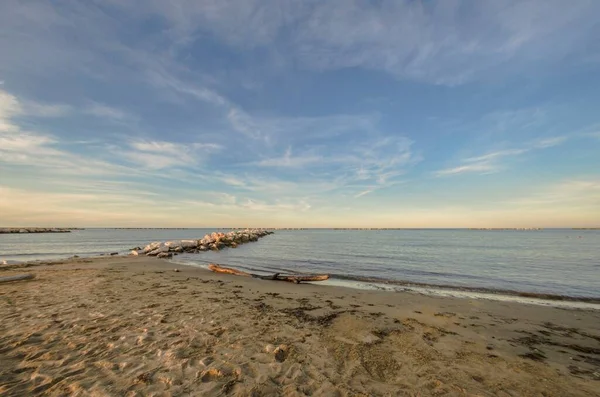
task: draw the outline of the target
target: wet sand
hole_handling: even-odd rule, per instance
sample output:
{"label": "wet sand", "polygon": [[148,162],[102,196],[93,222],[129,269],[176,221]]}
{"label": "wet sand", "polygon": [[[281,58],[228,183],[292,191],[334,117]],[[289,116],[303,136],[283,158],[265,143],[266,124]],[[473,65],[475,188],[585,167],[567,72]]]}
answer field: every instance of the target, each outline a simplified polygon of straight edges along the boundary
{"label": "wet sand", "polygon": [[563,309],[515,303],[427,296],[411,293],[394,293],[312,285],[300,285],[214,274],[202,269],[180,266],[154,258],[114,257],[90,260],[82,258],[50,264],[0,266],[0,277],[33,272],[35,280],[0,284],[0,396],[70,396],[216,396],[220,395],[247,396],[596,396],[600,395],[600,310]]}

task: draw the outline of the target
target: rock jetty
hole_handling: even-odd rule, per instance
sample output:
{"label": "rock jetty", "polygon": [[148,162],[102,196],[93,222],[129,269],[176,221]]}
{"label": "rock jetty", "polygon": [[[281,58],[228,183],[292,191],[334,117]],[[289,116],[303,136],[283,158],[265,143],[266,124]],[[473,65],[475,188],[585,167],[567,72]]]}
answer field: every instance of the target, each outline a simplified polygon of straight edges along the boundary
{"label": "rock jetty", "polygon": [[0,234],[24,233],[67,233],[71,232],[71,229],[63,228],[41,228],[35,227],[33,228],[0,228]]}
{"label": "rock jetty", "polygon": [[161,258],[168,258],[179,253],[198,253],[204,251],[212,250],[217,251],[226,247],[235,248],[241,244],[256,241],[260,238],[274,233],[271,231],[260,229],[247,229],[239,231],[232,231],[225,233],[219,232],[215,232],[205,235],[202,239],[194,240],[179,240],[163,242],[153,242],[142,248],[133,249],[129,254],[135,256],[139,255],[154,256]]}

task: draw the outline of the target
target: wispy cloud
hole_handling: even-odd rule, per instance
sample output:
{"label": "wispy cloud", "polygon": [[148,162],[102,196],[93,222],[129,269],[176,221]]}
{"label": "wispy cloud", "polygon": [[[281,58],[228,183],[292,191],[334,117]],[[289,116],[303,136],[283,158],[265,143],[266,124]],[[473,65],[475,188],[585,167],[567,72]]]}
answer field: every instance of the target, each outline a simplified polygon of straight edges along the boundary
{"label": "wispy cloud", "polygon": [[567,136],[554,137],[538,139],[531,142],[522,148],[517,148],[500,150],[473,157],[469,157],[461,161],[461,165],[436,171],[435,175],[439,177],[468,173],[487,174],[500,171],[503,168],[502,159],[519,156],[535,150],[546,149],[562,144],[568,140]]}
{"label": "wispy cloud", "polygon": [[212,143],[197,143],[185,144],[162,141],[134,141],[129,143],[131,150],[124,150],[119,152],[125,160],[138,164],[149,169],[161,169],[173,167],[194,167],[203,162],[210,153],[222,149],[220,145]]}
{"label": "wispy cloud", "polygon": [[181,203],[194,207],[201,207],[229,211],[244,211],[248,210],[260,212],[288,212],[307,211],[311,209],[311,205],[303,199],[269,200],[263,200],[251,198],[246,198],[238,199],[234,196],[228,195],[224,196],[221,194],[212,194],[217,199],[213,201],[205,200],[186,200]]}
{"label": "wispy cloud", "polygon": [[[156,83],[221,106],[227,106],[227,99],[207,88],[193,88],[172,78],[163,65],[185,56],[198,41],[207,36],[214,37],[231,48],[266,52],[278,60],[275,65],[295,65],[314,70],[334,70],[352,67],[383,71],[403,80],[408,79],[440,84],[453,85],[486,78],[500,73],[539,72],[538,63],[556,64],[597,60],[588,50],[599,30],[594,17],[600,9],[596,1],[581,0],[567,8],[558,0],[505,1],[500,4],[462,1],[427,4],[408,0],[371,2],[356,1],[306,2],[299,4],[282,4],[276,0],[258,1],[235,0],[225,2],[211,1],[177,3],[154,1],[108,2],[102,7],[82,3],[72,9],[40,3],[5,2],[0,23],[17,36],[0,39],[0,46],[8,50],[6,70],[12,72],[23,65],[13,60],[22,55],[29,71],[40,75],[45,70],[60,70],[70,63],[101,78],[108,72],[128,71],[97,55],[108,54],[138,66],[152,62],[155,66],[141,74]],[[117,20],[110,16],[121,12],[131,29],[141,26],[149,19],[155,20],[169,51],[153,57],[141,46],[126,46],[118,37]],[[84,37],[81,43],[68,40],[72,29]],[[182,75],[191,72],[176,64]],[[29,37],[39,38],[33,43]]]}
{"label": "wispy cloud", "polygon": [[[498,70],[496,66],[512,61],[518,56],[524,61],[527,51],[535,51],[535,55],[549,59],[560,60],[557,54],[552,54],[544,43],[546,35],[562,31],[566,34],[560,39],[569,42],[580,39],[568,31],[570,23],[575,20],[585,20],[583,30],[595,28],[590,18],[581,18],[595,6],[590,3],[582,3],[565,13],[558,3],[552,5],[545,2],[511,2],[500,5],[473,3],[468,4],[481,17],[475,20],[464,17],[461,12],[465,2],[437,4],[426,6],[419,2],[401,1],[397,2],[384,2],[368,8],[362,2],[345,2],[343,6],[329,2],[319,4],[309,18],[309,27],[300,36],[300,47],[303,61],[314,67],[329,69],[351,66],[359,66],[376,69],[383,69],[401,78],[410,78],[444,84],[458,84],[481,77],[492,70]],[[565,48],[560,44],[560,51],[576,51],[584,48]],[[544,15],[532,25],[530,17]]]}
{"label": "wispy cloud", "polygon": [[355,195],[354,197],[357,198],[364,196],[373,192],[375,190],[373,189],[368,189],[363,191],[362,191]]}
{"label": "wispy cloud", "polygon": [[436,176],[447,176],[460,174],[467,173],[477,173],[484,174],[496,171],[500,168],[496,165],[485,161],[483,162],[477,163],[459,166],[440,170],[436,172]]}
{"label": "wispy cloud", "polygon": [[503,204],[525,208],[538,207],[549,207],[561,205],[582,206],[589,208],[595,208],[600,212],[600,179],[580,178],[576,179],[567,179],[552,183],[542,187],[536,187],[537,192],[514,199],[506,201]]}
{"label": "wispy cloud", "polygon": [[69,105],[61,104],[46,104],[33,101],[26,101],[21,105],[23,114],[30,116],[43,117],[62,117],[67,115],[72,112],[73,108]]}
{"label": "wispy cloud", "polygon": [[534,143],[535,148],[543,149],[553,147],[561,144],[568,140],[568,136],[559,136],[557,137],[543,138],[535,142]]}
{"label": "wispy cloud", "polygon": [[288,211],[306,211],[311,208],[310,204],[301,201],[293,203],[285,202],[281,202],[269,203],[262,201],[249,199],[241,204],[241,207],[251,210],[256,211],[279,211],[283,210]]}
{"label": "wispy cloud", "polygon": [[[353,196],[368,189],[369,193],[399,184],[398,178],[406,173],[413,166],[423,160],[420,155],[413,152],[411,147],[413,142],[403,137],[388,137],[379,138],[364,138],[357,142],[352,140],[347,143],[340,143],[337,148],[325,147],[311,147],[306,151],[293,154],[291,146],[287,148],[283,156],[274,157],[262,160],[253,164],[262,168],[275,168],[292,172],[296,177],[293,182],[289,181],[270,182],[265,185],[272,189],[283,185],[287,190],[303,192],[310,192],[314,194],[337,191],[349,191]],[[249,189],[258,189],[264,182],[256,184],[246,184],[242,187]]]}
{"label": "wispy cloud", "polygon": [[116,164],[70,152],[60,147],[60,142],[58,138],[50,134],[24,129],[20,123],[23,118],[32,117],[56,117],[63,115],[62,110],[58,111],[55,109],[62,109],[62,105],[55,106],[48,104],[31,106],[32,102],[23,103],[14,96],[5,91],[0,90],[0,165],[9,166],[22,166],[31,167],[45,173],[51,172],[72,175],[135,174],[136,171]]}
{"label": "wispy cloud", "polygon": [[268,140],[268,136],[264,133],[256,121],[241,108],[221,94],[205,86],[199,85],[194,82],[186,82],[176,76],[159,65],[157,70],[155,65],[151,65],[147,73],[150,81],[153,85],[171,90],[176,93],[188,97],[210,104],[221,110],[225,116],[233,130],[238,132],[249,138],[256,139]]}
{"label": "wispy cloud", "polygon": [[84,108],[84,113],[88,114],[105,119],[121,122],[135,119],[136,118],[127,111],[103,104],[94,102]]}
{"label": "wispy cloud", "polygon": [[61,162],[59,156],[62,153],[51,146],[57,141],[51,136],[23,130],[15,119],[26,115],[28,110],[34,115],[47,114],[54,114],[53,111],[48,111],[53,107],[41,106],[31,106],[31,103],[26,107],[15,97],[5,91],[0,90],[0,163],[23,163],[28,164],[37,161],[43,161],[51,157],[55,161]]}
{"label": "wispy cloud", "polygon": [[[586,57],[586,44],[598,29],[593,17],[598,11],[598,5],[592,1],[581,1],[566,10],[560,1],[508,1],[501,4],[463,1],[425,5],[419,2],[405,0],[368,3],[358,1],[330,2],[306,2],[292,6],[268,1],[197,2],[180,5],[156,2],[150,8],[132,4],[124,5],[129,8],[163,16],[167,21],[172,39],[183,46],[192,43],[198,30],[209,31],[231,46],[247,47],[279,46],[305,67],[326,70],[353,67],[382,70],[399,77],[452,85],[484,77],[490,73],[511,70],[502,66],[513,63],[532,64],[539,60],[547,62],[560,62],[569,56]],[[470,14],[463,11],[467,8],[471,9]],[[280,37],[289,37],[285,42]]]}
{"label": "wispy cloud", "polygon": [[324,159],[320,156],[303,155],[301,156],[293,156],[291,147],[288,147],[284,155],[280,157],[261,160],[255,164],[262,167],[290,167],[294,168],[298,167],[302,167],[313,164],[322,163]]}
{"label": "wispy cloud", "polygon": [[[29,100],[30,101],[20,101],[14,96],[4,90],[0,89],[0,124],[0,128],[2,125],[5,130],[9,129],[9,119],[13,119],[20,116],[43,117],[59,117],[68,114],[72,109],[70,106],[62,104],[47,104]],[[16,127],[11,120],[12,129],[16,128]]]}
{"label": "wispy cloud", "polygon": [[475,163],[490,162],[490,161],[498,159],[503,157],[519,155],[527,152],[529,149],[510,149],[506,150],[502,150],[485,154],[480,156],[467,158],[464,162]]}

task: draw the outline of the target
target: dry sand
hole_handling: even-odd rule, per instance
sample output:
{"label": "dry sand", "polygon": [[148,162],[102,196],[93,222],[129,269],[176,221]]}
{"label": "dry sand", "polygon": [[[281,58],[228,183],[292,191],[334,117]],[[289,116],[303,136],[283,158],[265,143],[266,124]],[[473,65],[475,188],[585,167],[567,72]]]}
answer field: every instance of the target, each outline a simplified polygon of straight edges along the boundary
{"label": "dry sand", "polygon": [[201,269],[178,266],[152,258],[109,258],[92,260],[82,259],[27,267],[1,266],[0,277],[34,272],[36,280],[0,284],[0,396],[71,395],[88,396],[281,396],[431,396],[600,396],[600,311],[565,309],[501,302],[424,296],[419,294],[366,291],[314,285],[299,285],[213,274]]}

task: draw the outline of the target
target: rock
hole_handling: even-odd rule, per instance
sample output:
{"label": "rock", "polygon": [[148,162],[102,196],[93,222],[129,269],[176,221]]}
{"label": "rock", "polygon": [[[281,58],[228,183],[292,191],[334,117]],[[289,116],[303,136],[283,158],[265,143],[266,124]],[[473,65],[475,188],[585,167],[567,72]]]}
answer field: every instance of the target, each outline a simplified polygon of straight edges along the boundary
{"label": "rock", "polygon": [[285,361],[288,355],[289,349],[287,345],[279,345],[273,352],[276,361],[281,362]]}
{"label": "rock", "polygon": [[275,346],[271,344],[267,344],[264,349],[266,353],[273,353],[276,348]]}
{"label": "rock", "polygon": [[181,240],[180,244],[182,248],[186,249],[190,248],[195,249],[198,245],[198,241],[196,240]]}
{"label": "rock", "polygon": [[17,233],[66,233],[71,232],[71,229],[59,228],[41,228],[35,227],[33,228],[0,228],[0,234]]}
{"label": "rock", "polygon": [[129,255],[134,256],[138,256],[139,254],[137,250],[133,250],[131,251],[130,251]]}
{"label": "rock", "polygon": [[144,254],[146,254],[156,249],[161,246],[161,243],[159,242],[153,242],[144,247],[144,249],[139,253]]}
{"label": "rock", "polygon": [[118,252],[114,252],[110,253],[111,256],[115,256],[119,254]]}
{"label": "rock", "polygon": [[378,337],[377,336],[370,333],[369,333],[362,338],[362,342],[365,344],[369,345],[371,344],[378,343],[382,339]]}
{"label": "rock", "polygon": [[209,250],[219,251],[225,247],[230,247],[235,248],[244,243],[252,241],[256,241],[261,237],[272,234],[272,232],[260,229],[247,229],[243,230],[238,230],[225,233],[221,232],[214,232],[210,234],[206,234],[202,239],[196,240],[180,240],[168,241],[164,243],[157,242],[153,242],[149,244],[142,249],[133,249],[139,254],[145,254],[149,256],[156,256],[164,252],[179,253],[185,252],[192,253],[196,253]]}
{"label": "rock", "polygon": [[146,255],[151,256],[156,256],[161,253],[165,253],[169,251],[169,247],[165,245],[160,245],[160,246],[153,250],[147,253]]}
{"label": "rock", "polygon": [[174,269],[174,272],[180,272],[180,270],[178,269]]}
{"label": "rock", "polygon": [[173,254],[169,252],[161,252],[156,255],[158,259],[159,258],[172,258],[173,256]]}
{"label": "rock", "polygon": [[201,238],[200,244],[203,245],[207,246],[215,242],[216,241],[209,236],[207,234],[202,240]]}

